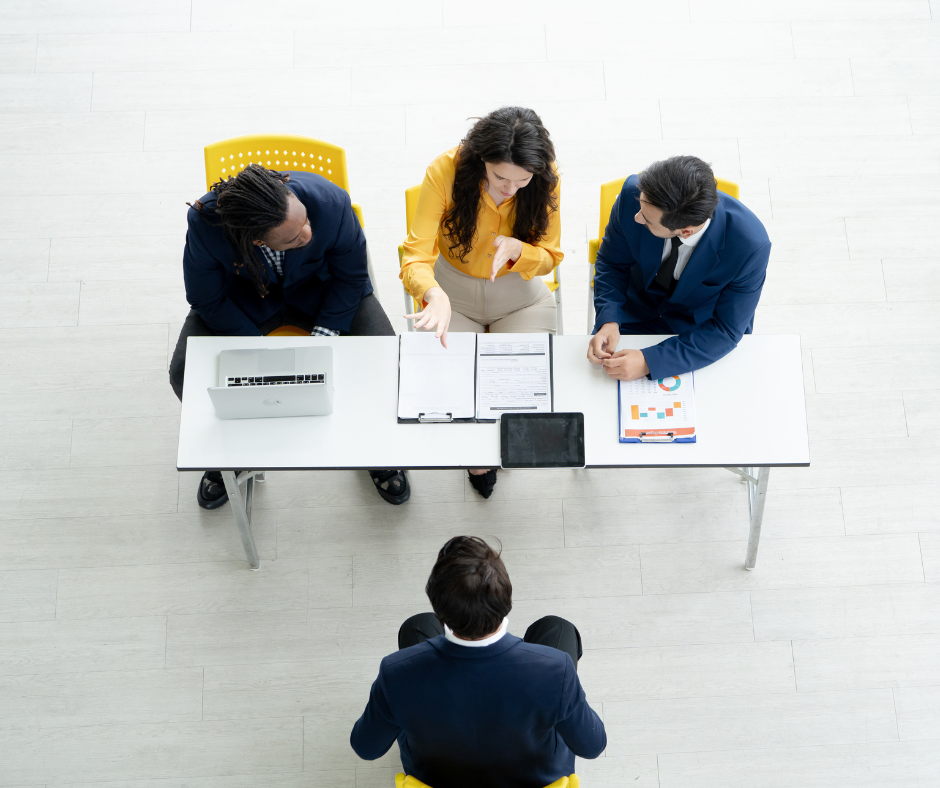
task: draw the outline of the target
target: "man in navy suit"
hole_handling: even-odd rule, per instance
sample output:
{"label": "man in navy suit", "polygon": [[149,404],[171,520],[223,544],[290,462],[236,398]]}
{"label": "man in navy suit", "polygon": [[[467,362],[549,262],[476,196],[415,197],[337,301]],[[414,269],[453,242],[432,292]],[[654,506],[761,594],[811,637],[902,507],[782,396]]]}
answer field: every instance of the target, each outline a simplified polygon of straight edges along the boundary
{"label": "man in navy suit", "polygon": [[[679,156],[653,163],[641,175],[628,177],[614,206],[596,259],[594,300],[596,320],[587,358],[616,379],[629,381],[649,375],[653,379],[682,374],[709,365],[734,349],[744,333],[750,333],[766,272],[771,245],[763,225],[754,214],[734,198],[718,192],[712,170],[703,160],[690,156]],[[645,350],[616,350],[621,334],[677,334]]]}
{"label": "man in navy suit", "polygon": [[[174,392],[182,399],[187,339],[192,335],[263,336],[284,325],[297,325],[315,336],[358,335],[363,336],[394,335],[394,330],[373,291],[368,274],[366,241],[346,191],[316,174],[304,172],[280,173],[251,164],[233,178],[218,183],[189,209],[183,269],[187,299],[192,307],[182,329],[168,372]],[[407,502],[411,492],[403,470],[377,470],[369,472],[379,494],[393,505]],[[229,500],[219,471],[206,471],[197,490],[197,501],[202,508],[216,509]]]}
{"label": "man in navy suit", "polygon": [[540,788],[574,772],[575,756],[596,759],[608,744],[603,722],[588,704],[575,669],[582,652],[579,632],[570,622],[550,615],[530,625],[523,640],[508,633],[508,614],[511,609],[512,586],[500,555],[481,539],[459,535],[443,546],[425,588],[434,611],[409,618],[399,632],[399,651],[383,659],[367,705],[351,734],[351,746],[362,759],[374,760],[385,754],[397,738],[404,771],[433,788]]}

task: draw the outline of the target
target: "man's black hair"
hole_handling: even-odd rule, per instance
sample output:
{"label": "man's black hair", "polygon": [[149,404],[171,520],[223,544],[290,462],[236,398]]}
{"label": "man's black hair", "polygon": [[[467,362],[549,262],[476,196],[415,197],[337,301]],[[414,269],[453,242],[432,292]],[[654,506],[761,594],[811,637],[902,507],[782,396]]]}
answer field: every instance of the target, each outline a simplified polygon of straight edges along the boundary
{"label": "man's black hair", "polygon": [[[217,196],[215,213],[220,219],[225,237],[233,249],[236,268],[245,268],[259,295],[263,297],[267,294],[268,270],[256,256],[254,240],[263,241],[267,234],[287,220],[289,190],[286,185],[290,175],[267,169],[257,164],[249,164],[246,168],[229,180],[221,180],[212,185],[212,191]],[[197,209],[202,207],[197,203]]]}
{"label": "man's black hair", "polygon": [[663,211],[661,222],[664,227],[672,231],[691,226],[698,226],[711,218],[718,203],[717,187],[715,177],[709,164],[694,156],[675,156],[652,164],[638,176],[638,186],[647,202]]}
{"label": "man's black hair", "polygon": [[480,639],[495,632],[511,610],[512,585],[499,553],[479,537],[459,536],[451,539],[441,549],[425,588],[436,617],[457,635],[466,639]]}

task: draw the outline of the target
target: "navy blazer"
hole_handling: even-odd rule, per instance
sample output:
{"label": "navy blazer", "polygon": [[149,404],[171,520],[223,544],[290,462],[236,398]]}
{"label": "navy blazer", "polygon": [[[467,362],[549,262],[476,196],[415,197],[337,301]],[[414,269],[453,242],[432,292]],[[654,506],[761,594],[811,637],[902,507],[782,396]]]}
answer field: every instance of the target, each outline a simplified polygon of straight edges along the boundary
{"label": "navy blazer", "polygon": [[650,289],[662,260],[664,241],[633,219],[640,207],[636,175],[628,177],[614,205],[596,260],[594,305],[596,313],[595,332],[606,323],[628,324],[662,319],[677,336],[642,351],[653,379],[685,373],[709,365],[734,349],[744,333],[750,333],[765,277],[771,245],[761,221],[739,201],[721,192],[711,223],[689,258],[672,294],[664,298]]}
{"label": "navy blazer", "polygon": [[[365,236],[352,209],[348,192],[313,173],[291,171],[287,186],[306,207],[313,238],[306,246],[285,251],[283,281],[279,286],[272,274],[265,298],[260,296],[244,268],[236,269],[234,252],[225,237],[215,210],[217,198],[212,191],[201,198],[202,209],[190,208],[183,263],[186,299],[209,327],[221,335],[257,336],[261,333],[258,326],[287,304],[312,317],[316,325],[338,331],[347,331],[362,299],[373,291],[368,274]],[[263,253],[255,249],[258,260],[265,264]]]}
{"label": "navy blazer", "polygon": [[365,710],[351,732],[351,746],[360,757],[371,761],[385,754],[397,737],[404,772],[435,788],[477,788],[482,785],[498,788],[541,788],[574,771],[574,757],[597,758],[607,744],[605,726],[587,702],[569,654],[546,646],[529,644],[508,633],[495,643],[484,647],[467,647],[451,643],[442,635],[384,658]]}

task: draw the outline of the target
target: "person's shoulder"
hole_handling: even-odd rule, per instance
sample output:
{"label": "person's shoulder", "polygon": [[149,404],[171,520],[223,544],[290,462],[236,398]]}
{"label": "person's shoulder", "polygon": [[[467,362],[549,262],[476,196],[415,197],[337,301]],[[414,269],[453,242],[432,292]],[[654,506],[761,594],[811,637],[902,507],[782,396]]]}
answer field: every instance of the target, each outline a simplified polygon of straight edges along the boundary
{"label": "person's shoulder", "polygon": [[617,198],[617,210],[611,210],[610,221],[616,220],[622,232],[628,235],[637,233],[642,226],[633,221],[633,217],[639,209],[640,190],[638,186],[638,176],[634,174],[627,177]]}
{"label": "person's shoulder", "polygon": [[756,249],[769,242],[769,236],[762,222],[748,207],[738,200],[726,194],[720,194],[719,200],[725,214],[725,234],[726,242],[741,243],[752,249]]}
{"label": "person's shoulder", "polygon": [[395,672],[419,667],[420,663],[430,658],[434,658],[436,651],[427,640],[416,645],[395,652],[383,658],[380,667],[381,672]]}
{"label": "person's shoulder", "polygon": [[452,179],[456,171],[456,163],[459,151],[459,146],[454,147],[434,158],[427,168],[427,174],[433,178],[445,179],[449,178]]}
{"label": "person's shoulder", "polygon": [[291,171],[287,173],[289,179],[286,186],[303,202],[310,201],[332,204],[343,204],[349,195],[342,187],[338,186],[319,174],[301,171]]}
{"label": "person's shoulder", "polygon": [[209,215],[215,215],[217,200],[215,191],[210,191],[188,204],[189,208],[187,215],[190,220],[197,219]]}
{"label": "person's shoulder", "polygon": [[217,197],[214,191],[210,191],[201,197],[188,204],[187,217],[188,230],[198,233],[202,233],[216,229],[221,230],[221,223],[216,210],[217,204]]}
{"label": "person's shoulder", "polygon": [[621,191],[621,196],[630,198],[638,201],[640,193],[639,182],[639,176],[636,174],[632,174],[625,179]]}
{"label": "person's shoulder", "polygon": [[565,674],[566,664],[571,661],[567,653],[558,649],[547,646],[520,641],[514,648],[507,652],[514,661],[525,664],[533,680],[543,680],[546,674]]}
{"label": "person's shoulder", "polygon": [[[638,176],[634,174],[626,178],[620,192],[618,199],[622,206],[629,204],[629,210],[631,215],[639,209],[640,189],[638,183]],[[633,222],[628,223],[633,225]]]}

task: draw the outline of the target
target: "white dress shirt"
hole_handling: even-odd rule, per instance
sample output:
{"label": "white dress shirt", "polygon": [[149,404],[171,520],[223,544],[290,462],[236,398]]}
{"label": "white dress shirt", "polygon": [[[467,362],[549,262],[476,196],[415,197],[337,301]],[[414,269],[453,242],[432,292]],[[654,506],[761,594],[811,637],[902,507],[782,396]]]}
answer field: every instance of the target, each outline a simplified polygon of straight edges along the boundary
{"label": "white dress shirt", "polygon": [[444,623],[445,638],[449,641],[458,645],[469,647],[484,647],[493,644],[502,638],[508,630],[508,617],[505,617],[497,631],[492,635],[486,638],[479,640],[467,640],[457,637],[449,627]]}
{"label": "white dress shirt", "polygon": [[678,241],[682,244],[679,249],[677,264],[674,273],[674,279],[678,280],[688,261],[695,247],[699,242],[711,223],[710,217],[703,225],[701,230],[686,239],[681,238],[677,236],[670,239],[665,239],[661,262],[665,261],[669,255],[672,249],[672,243]]}

